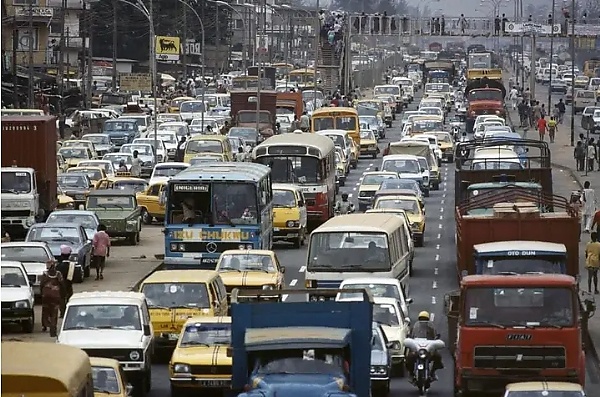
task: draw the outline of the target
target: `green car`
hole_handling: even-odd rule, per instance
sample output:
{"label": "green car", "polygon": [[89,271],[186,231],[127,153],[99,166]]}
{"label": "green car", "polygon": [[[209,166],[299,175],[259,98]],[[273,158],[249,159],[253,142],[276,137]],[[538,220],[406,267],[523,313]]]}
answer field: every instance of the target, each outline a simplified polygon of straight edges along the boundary
{"label": "green car", "polygon": [[139,241],[142,221],[141,218],[141,210],[137,203],[136,193],[132,190],[108,189],[104,190],[93,190],[88,194],[86,202],[86,209],[95,212],[100,220],[100,222],[106,226],[107,232],[111,238],[118,237],[126,237],[130,245],[136,245]]}

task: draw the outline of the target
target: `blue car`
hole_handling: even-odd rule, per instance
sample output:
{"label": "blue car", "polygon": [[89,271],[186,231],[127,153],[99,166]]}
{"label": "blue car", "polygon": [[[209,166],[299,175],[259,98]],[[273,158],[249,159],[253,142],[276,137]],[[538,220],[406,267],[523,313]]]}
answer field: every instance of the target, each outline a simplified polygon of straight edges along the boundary
{"label": "blue car", "polygon": [[74,282],[83,282],[84,278],[90,276],[92,249],[92,242],[88,237],[83,226],[76,223],[39,223],[33,225],[29,230],[25,239],[26,242],[46,242],[57,261],[60,257],[60,249],[61,245],[67,245],[71,247],[72,251],[69,260],[75,263],[76,267],[75,271]]}

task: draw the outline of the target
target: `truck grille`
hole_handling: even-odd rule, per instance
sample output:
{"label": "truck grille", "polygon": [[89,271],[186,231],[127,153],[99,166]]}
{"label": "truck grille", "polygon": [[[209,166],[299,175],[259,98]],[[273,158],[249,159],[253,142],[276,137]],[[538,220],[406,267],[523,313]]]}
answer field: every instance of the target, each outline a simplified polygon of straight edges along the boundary
{"label": "truck grille", "polygon": [[[185,248],[185,252],[209,252],[207,249],[207,245],[212,242],[191,242],[187,243],[183,243]],[[217,241],[212,243],[216,244],[216,248],[215,253],[220,253],[227,250],[235,250],[239,249],[241,242],[227,242]]]}
{"label": "truck grille", "polygon": [[26,217],[30,216],[30,211],[29,209],[21,210],[8,210],[2,209],[2,213],[3,217]]}
{"label": "truck grille", "polygon": [[13,303],[11,302],[2,302],[1,304],[1,308],[4,309],[11,309],[13,307]]}
{"label": "truck grille", "polygon": [[341,280],[316,280],[316,284],[317,288],[331,288],[335,289],[340,287],[341,283]]}
{"label": "truck grille", "polygon": [[566,355],[565,348],[560,346],[538,346],[534,347],[518,346],[477,346],[474,352],[474,368],[510,369],[536,370],[545,369],[558,369],[566,367]]}
{"label": "truck grille", "polygon": [[143,361],[143,351],[136,349],[83,349],[90,357],[111,358],[121,362],[129,362],[134,361],[130,357],[131,352],[136,351],[139,353],[139,359],[135,361]]}
{"label": "truck grille", "polygon": [[218,366],[202,365],[192,365],[190,369],[193,375],[231,375],[232,370],[231,366],[226,366],[222,365]]}

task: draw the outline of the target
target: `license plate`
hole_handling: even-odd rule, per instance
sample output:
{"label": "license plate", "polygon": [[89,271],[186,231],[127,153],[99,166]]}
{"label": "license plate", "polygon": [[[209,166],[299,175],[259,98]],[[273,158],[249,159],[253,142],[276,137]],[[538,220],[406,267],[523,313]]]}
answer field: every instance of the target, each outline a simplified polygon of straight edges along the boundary
{"label": "license plate", "polygon": [[281,229],[276,227],[272,230],[274,230],[274,232],[279,232],[280,230]]}
{"label": "license plate", "polygon": [[178,340],[179,335],[177,334],[171,333],[169,334],[168,335],[168,339],[171,340]]}
{"label": "license plate", "polygon": [[197,382],[200,386],[211,387],[225,387],[229,385],[231,381],[227,380],[198,380]]}

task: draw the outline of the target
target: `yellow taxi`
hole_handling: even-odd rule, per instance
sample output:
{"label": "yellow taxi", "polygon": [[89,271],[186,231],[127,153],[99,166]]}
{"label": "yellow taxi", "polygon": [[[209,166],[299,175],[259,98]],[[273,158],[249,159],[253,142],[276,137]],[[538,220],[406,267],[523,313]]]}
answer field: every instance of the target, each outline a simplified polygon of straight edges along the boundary
{"label": "yellow taxi", "polygon": [[303,194],[298,186],[291,184],[272,184],[273,198],[273,240],[293,243],[295,248],[300,248],[305,242],[307,235],[307,211]]}
{"label": "yellow taxi", "polygon": [[372,130],[365,130],[360,131],[360,156],[366,155],[370,155],[374,159],[376,158],[378,153],[379,153],[379,149],[377,143],[377,139],[374,134]]}
{"label": "yellow taxi", "polygon": [[61,187],[57,185],[57,208],[55,208],[59,210],[64,209],[64,210],[68,209],[75,209],[75,202],[73,198],[65,194]]}
{"label": "yellow taxi", "polygon": [[181,104],[186,101],[195,100],[195,99],[196,98],[184,96],[186,97],[177,97],[172,99],[169,105],[168,109],[169,113],[179,113]]}
{"label": "yellow taxi", "polygon": [[160,349],[171,348],[176,345],[183,325],[191,316],[219,316],[226,315],[228,309],[226,289],[218,272],[210,270],[160,270],[153,273],[142,281],[139,289],[146,297],[148,304],[151,320],[155,335],[155,348]]}
{"label": "yellow taxi", "polygon": [[442,159],[448,161],[446,162],[452,163],[454,159],[454,149],[455,151],[454,141],[450,133],[443,131],[437,131],[429,134],[436,135],[440,149],[442,152]]}
{"label": "yellow taxi", "polygon": [[359,210],[364,212],[371,206],[373,197],[383,181],[387,179],[399,179],[398,173],[389,171],[371,171],[363,173],[358,189],[358,194]]}
{"label": "yellow taxi", "polygon": [[276,254],[270,250],[228,250],[223,252],[220,257],[215,270],[220,274],[229,296],[234,288],[261,289],[266,291],[273,290],[279,290],[283,288],[285,267],[281,266]]}
{"label": "yellow taxi", "polygon": [[424,238],[426,222],[425,217],[425,210],[420,205],[418,197],[412,196],[402,196],[384,196],[380,197],[374,202],[373,207],[375,209],[400,209],[404,210],[409,219],[415,245],[421,247],[424,243]]}
{"label": "yellow taxi", "polygon": [[340,186],[344,186],[348,175],[349,174],[350,166],[348,162],[341,149],[339,151],[336,147],[335,159],[336,171],[336,178]]}
{"label": "yellow taxi", "polygon": [[230,388],[232,373],[232,358],[228,356],[227,351],[231,344],[231,317],[193,317],[185,321],[176,346],[169,363],[169,373],[171,389],[171,396],[177,396],[186,391],[223,391]]}
{"label": "yellow taxi", "polygon": [[158,182],[148,186],[144,191],[137,193],[137,201],[142,210],[142,221],[146,224],[151,224],[154,218],[159,222],[163,222],[165,215],[165,207],[164,192],[168,182],[162,181],[164,182]]}
{"label": "yellow taxi", "polygon": [[56,157],[57,167],[57,174],[59,174],[67,171],[69,167],[65,159],[62,155],[57,153]]}
{"label": "yellow taxi", "polygon": [[89,360],[91,365],[93,386],[94,386],[94,397],[104,397],[108,395],[118,397],[127,397],[132,394],[133,388],[130,384],[128,384],[118,361],[113,359],[108,358],[90,357]]}
{"label": "yellow taxi", "polygon": [[67,173],[79,173],[86,174],[90,180],[94,185],[104,179],[108,177],[104,169],[99,167],[84,167],[78,166],[67,169]]}
{"label": "yellow taxi", "polygon": [[233,161],[234,157],[233,151],[231,145],[227,136],[221,135],[195,135],[187,141],[184,154],[184,162],[191,164],[191,160],[196,157],[200,157],[204,155],[222,154],[227,161]]}
{"label": "yellow taxi", "polygon": [[523,382],[508,384],[505,389],[504,397],[520,397],[543,396],[573,396],[586,397],[582,386],[576,383],[543,381],[531,381],[529,382]]}
{"label": "yellow taxi", "polygon": [[108,189],[131,189],[138,193],[142,192],[146,190],[148,186],[148,182],[142,178],[132,177],[130,173],[126,172],[117,172],[115,177],[107,177],[97,182],[94,188],[99,190]]}
{"label": "yellow taxi", "polygon": [[61,146],[62,148],[73,147],[85,147],[89,148],[92,154],[92,159],[94,159],[98,158],[98,155],[95,149],[94,143],[92,141],[88,140],[65,140],[67,141],[63,141]]}
{"label": "yellow taxi", "polygon": [[87,147],[62,147],[58,150],[58,154],[62,156],[65,160],[68,167],[75,167],[81,162],[87,160],[91,160],[94,158],[91,150]]}

